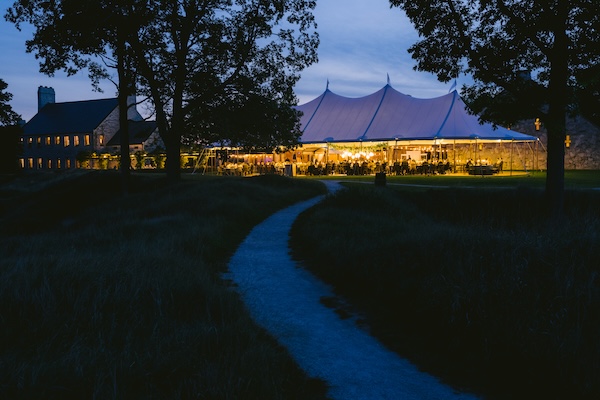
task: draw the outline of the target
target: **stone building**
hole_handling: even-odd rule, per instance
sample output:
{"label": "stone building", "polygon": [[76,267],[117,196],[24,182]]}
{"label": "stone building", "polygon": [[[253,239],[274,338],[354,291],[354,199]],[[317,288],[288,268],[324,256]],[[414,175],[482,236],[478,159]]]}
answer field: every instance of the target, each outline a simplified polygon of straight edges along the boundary
{"label": "stone building", "polygon": [[[21,168],[28,170],[54,170],[78,168],[95,168],[106,167],[107,163],[98,163],[98,157],[118,152],[121,144],[116,136],[119,130],[119,111],[118,98],[56,103],[54,89],[50,87],[38,87],[38,113],[24,125],[21,141],[23,152],[20,161]],[[137,151],[150,152],[163,145],[154,122],[143,120],[135,105],[135,95],[128,98],[128,119],[130,123],[130,154]]]}
{"label": "stone building", "polygon": [[[566,135],[568,135],[565,145],[565,169],[570,170],[600,170],[600,127],[599,127],[582,116],[575,116],[567,119],[566,126]],[[539,164],[545,169],[546,164],[547,132],[542,121],[538,121],[537,127],[535,120],[525,120],[514,126],[515,130],[519,131],[539,138],[544,151],[539,151]]]}

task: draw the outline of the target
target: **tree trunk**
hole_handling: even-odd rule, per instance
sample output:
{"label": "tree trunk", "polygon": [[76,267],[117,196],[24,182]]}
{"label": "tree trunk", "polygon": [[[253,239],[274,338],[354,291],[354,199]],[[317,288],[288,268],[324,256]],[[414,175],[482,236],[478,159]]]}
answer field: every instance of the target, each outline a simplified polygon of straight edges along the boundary
{"label": "tree trunk", "polygon": [[556,121],[548,126],[548,147],[546,189],[546,197],[549,209],[553,215],[562,213],[564,206],[564,151],[565,129],[564,116],[561,127],[560,121]]}
{"label": "tree trunk", "polygon": [[555,32],[555,38],[550,60],[551,64],[549,87],[549,109],[547,125],[548,137],[547,175],[546,184],[546,196],[549,210],[555,217],[564,212],[564,157],[565,153],[564,144],[566,133],[566,118],[568,95],[568,79],[569,75],[568,64],[568,38],[566,32],[566,23],[568,15],[567,2],[563,2],[557,11],[557,22]]}
{"label": "tree trunk", "polygon": [[165,142],[167,159],[166,160],[166,168],[167,178],[170,183],[174,183],[180,180],[181,176],[180,165],[180,134],[172,125],[167,135],[167,142]]}
{"label": "tree trunk", "polygon": [[144,45],[139,41],[139,37],[135,35],[130,37],[130,45],[131,45],[138,63],[138,73],[146,79],[152,100],[154,104],[158,129],[160,135],[164,143],[167,158],[165,168],[168,180],[172,182],[178,181],[180,176],[179,167],[179,145],[180,139],[172,136],[174,131],[170,126],[165,104],[161,95],[161,91],[164,86],[157,77],[154,70],[146,58],[145,49]]}
{"label": "tree trunk", "polygon": [[165,145],[167,158],[166,164],[167,180],[172,183],[179,181],[181,177],[180,162],[181,133],[183,125],[182,95],[182,89],[177,86],[179,86],[176,82],[173,99],[173,111],[169,131],[167,132]]}
{"label": "tree trunk", "polygon": [[188,53],[187,44],[187,36],[183,34],[180,38],[180,42],[178,48],[175,52],[175,57],[176,63],[174,71],[174,87],[172,103],[172,112],[171,125],[168,139],[169,143],[167,146],[167,177],[170,182],[176,182],[181,178],[180,161],[180,152],[182,132],[185,124],[184,102],[183,97],[187,74],[186,54]]}
{"label": "tree trunk", "polygon": [[118,102],[119,112],[120,148],[120,153],[121,157],[120,168],[123,194],[127,195],[129,190],[130,172],[129,140],[128,117],[128,106],[127,102],[131,85],[128,79],[125,62],[125,43],[123,39],[122,29],[119,27],[117,35],[117,45],[116,49],[118,76],[119,80]]}

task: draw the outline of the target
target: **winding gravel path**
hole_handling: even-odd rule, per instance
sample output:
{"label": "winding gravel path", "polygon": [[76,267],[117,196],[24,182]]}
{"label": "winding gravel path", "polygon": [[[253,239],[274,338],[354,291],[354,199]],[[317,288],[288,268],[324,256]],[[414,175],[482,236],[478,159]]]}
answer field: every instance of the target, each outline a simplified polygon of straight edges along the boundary
{"label": "winding gravel path", "polygon": [[[233,281],[255,320],[264,327],[285,346],[299,365],[310,376],[322,379],[328,383],[330,398],[343,400],[374,399],[475,399],[470,395],[457,393],[451,388],[442,384],[435,378],[418,370],[415,366],[386,349],[375,339],[355,324],[352,319],[341,320],[333,310],[322,305],[319,299],[333,296],[331,289],[304,269],[298,267],[289,254],[288,242],[291,225],[301,212],[323,200],[322,196],[292,206],[276,213],[253,229],[229,262],[229,272],[225,277]],[[333,192],[342,186],[334,182],[324,181]]]}

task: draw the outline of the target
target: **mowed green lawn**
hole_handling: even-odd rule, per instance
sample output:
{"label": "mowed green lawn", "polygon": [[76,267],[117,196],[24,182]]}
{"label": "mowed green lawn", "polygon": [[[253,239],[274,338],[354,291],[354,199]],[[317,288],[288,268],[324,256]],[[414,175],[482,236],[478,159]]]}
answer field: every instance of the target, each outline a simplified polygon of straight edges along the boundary
{"label": "mowed green lawn", "polygon": [[3,176],[0,186],[0,399],[181,399],[190,398],[223,399],[324,399],[326,389],[323,382],[307,378],[276,341],[252,321],[236,293],[220,278],[229,258],[252,227],[277,210],[295,202],[323,193],[324,186],[317,182],[294,180],[273,176],[246,178],[224,178],[185,175],[180,183],[168,186],[161,175],[134,175],[130,196],[120,196],[120,181],[117,173],[77,171],[73,173],[30,174],[17,177]]}
{"label": "mowed green lawn", "polygon": [[[386,182],[391,184],[406,185],[427,185],[459,187],[498,187],[502,188],[519,187],[541,188],[545,187],[546,171],[536,171],[527,173],[522,171],[514,171],[512,175],[510,171],[504,171],[503,173],[490,176],[474,176],[463,174],[457,174],[435,175],[430,176],[422,175],[408,175],[404,176],[386,175]],[[600,171],[592,170],[588,171],[565,171],[565,189],[583,189],[596,188],[600,189]],[[329,176],[327,177],[315,177],[321,179],[342,180],[346,182],[374,182],[374,176]]]}

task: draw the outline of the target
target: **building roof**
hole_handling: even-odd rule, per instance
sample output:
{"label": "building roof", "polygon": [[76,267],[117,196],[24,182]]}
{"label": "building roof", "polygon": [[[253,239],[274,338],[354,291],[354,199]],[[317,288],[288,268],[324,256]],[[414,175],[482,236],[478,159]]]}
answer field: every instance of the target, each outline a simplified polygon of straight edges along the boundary
{"label": "building roof", "polygon": [[118,106],[117,98],[57,103],[47,103],[24,127],[24,134],[29,135],[59,134],[82,133],[90,133],[99,126],[104,119]]}
{"label": "building roof", "polygon": [[[157,124],[156,121],[138,121],[128,120],[129,138],[129,145],[141,144],[149,138],[152,133],[154,133],[157,128]],[[107,146],[115,146],[120,145],[121,131],[119,130],[110,140],[107,144]]]}
{"label": "building roof", "polygon": [[358,98],[350,98],[338,95],[327,89],[323,94],[309,102],[297,107],[303,114],[300,120],[303,133],[301,143],[392,140],[457,139],[505,140],[536,141],[536,137],[513,131],[500,127],[495,128],[490,124],[480,124],[477,117],[468,113],[466,105],[456,91],[435,98],[427,99],[415,98],[397,91],[388,83],[385,87],[370,95]]}

